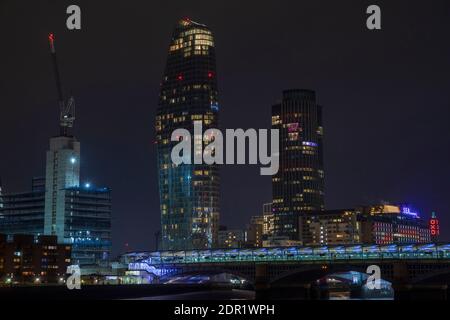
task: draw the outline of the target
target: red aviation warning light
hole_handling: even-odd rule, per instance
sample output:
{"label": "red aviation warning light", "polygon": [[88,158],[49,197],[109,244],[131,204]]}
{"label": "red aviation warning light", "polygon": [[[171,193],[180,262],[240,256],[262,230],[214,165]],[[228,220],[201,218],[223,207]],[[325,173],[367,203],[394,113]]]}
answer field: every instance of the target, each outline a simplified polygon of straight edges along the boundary
{"label": "red aviation warning light", "polygon": [[55,40],[53,32],[52,34],[51,32],[48,36],[49,43],[50,47],[51,53],[55,53],[54,40]]}
{"label": "red aviation warning light", "polygon": [[431,236],[436,238],[437,237],[440,235],[439,220],[436,216],[435,212],[432,212],[432,216],[430,220],[429,221],[429,228]]}

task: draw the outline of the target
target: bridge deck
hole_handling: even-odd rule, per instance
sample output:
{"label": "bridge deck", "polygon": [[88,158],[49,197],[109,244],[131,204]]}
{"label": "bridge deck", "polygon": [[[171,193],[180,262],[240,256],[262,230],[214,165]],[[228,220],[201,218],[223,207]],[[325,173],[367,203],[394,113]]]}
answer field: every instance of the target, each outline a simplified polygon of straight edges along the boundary
{"label": "bridge deck", "polygon": [[360,245],[338,246],[298,247],[269,248],[247,249],[230,249],[174,251],[139,252],[126,254],[126,258],[129,258],[130,267],[138,267],[130,265],[137,263],[143,263],[154,266],[164,264],[181,264],[237,262],[292,261],[312,261],[373,260],[410,260],[414,259],[425,260],[429,259],[448,260],[450,263],[450,244],[436,244],[403,245]]}

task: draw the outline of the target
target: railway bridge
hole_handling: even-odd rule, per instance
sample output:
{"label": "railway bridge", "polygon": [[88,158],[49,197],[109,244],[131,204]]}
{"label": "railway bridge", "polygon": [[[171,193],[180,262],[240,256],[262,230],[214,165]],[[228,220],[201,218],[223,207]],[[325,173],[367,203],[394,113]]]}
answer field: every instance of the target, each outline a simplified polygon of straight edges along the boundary
{"label": "railway bridge", "polygon": [[369,266],[374,265],[380,267],[382,279],[391,283],[398,297],[404,295],[406,299],[412,293],[421,294],[425,297],[437,296],[446,298],[450,279],[450,244],[431,244],[379,245],[366,245],[291,247],[247,249],[230,249],[140,252],[127,253],[124,257],[128,263],[130,270],[145,272],[156,279],[163,279],[168,277],[201,274],[229,273],[246,280],[259,292],[278,291],[289,292],[289,288],[296,292],[305,291],[308,298],[311,285],[327,275],[352,271],[365,274]]}

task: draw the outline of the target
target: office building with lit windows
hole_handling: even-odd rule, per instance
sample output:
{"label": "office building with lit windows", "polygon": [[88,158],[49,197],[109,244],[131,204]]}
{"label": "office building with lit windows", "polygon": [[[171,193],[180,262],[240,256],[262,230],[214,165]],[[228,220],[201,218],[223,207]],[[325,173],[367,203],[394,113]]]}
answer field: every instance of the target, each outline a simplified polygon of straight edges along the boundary
{"label": "office building with lit windows", "polygon": [[71,263],[71,245],[66,245],[58,244],[56,236],[45,236],[41,235],[37,238],[32,235],[26,235],[18,234],[11,237],[0,233],[0,283],[9,284],[27,284],[32,283],[36,284],[45,283],[63,283],[67,268]]}
{"label": "office building with lit windows", "polygon": [[243,248],[246,242],[246,233],[244,230],[238,229],[229,229],[223,226],[222,225],[219,229],[218,234],[218,243],[217,247],[220,248]]}
{"label": "office building with lit windows", "polygon": [[84,265],[102,265],[108,262],[111,249],[111,191],[107,188],[96,188],[88,182],[83,184],[80,183],[80,142],[74,137],[65,133],[50,139],[50,148],[47,152],[45,187],[45,199],[44,234],[56,236],[59,243],[72,245],[72,259],[75,264]]}
{"label": "office building with lit windows", "polygon": [[[63,225],[59,226],[65,231],[60,238],[56,237],[59,243],[71,245],[72,263],[82,265],[105,265],[109,260],[111,249],[111,190],[107,188],[96,188],[86,184],[81,187],[75,187],[64,189],[64,200]],[[16,193],[3,193],[1,200],[0,213],[0,233],[4,234],[11,238],[16,235],[26,235],[33,236],[36,242],[40,236],[45,234],[45,189],[41,186],[45,185],[45,178],[34,178],[31,191]]]}
{"label": "office building with lit windows", "polygon": [[66,207],[65,205],[64,235],[65,243],[72,245],[72,259],[74,264],[83,265],[92,265],[105,266],[110,260],[112,242],[111,225],[112,204],[111,197],[111,190],[108,188],[97,188],[85,185],[80,187],[66,189],[65,196]]}
{"label": "office building with lit windows", "polygon": [[33,178],[31,187],[31,191],[12,193],[3,192],[0,196],[0,233],[12,235],[13,234],[25,234],[37,236],[42,235],[44,231],[45,189],[42,184],[43,178]]}
{"label": "office building with lit windows", "polygon": [[255,216],[251,217],[250,222],[247,226],[246,232],[247,234],[247,238],[246,245],[249,247],[261,247],[263,246],[264,234],[264,216]]}
{"label": "office building with lit windows", "polygon": [[111,249],[111,191],[107,188],[94,188],[90,183],[80,184],[80,143],[73,137],[65,132],[50,139],[50,147],[47,152],[46,171],[45,177],[33,178],[31,191],[15,193],[3,192],[1,197],[0,218],[0,232],[9,236],[23,234],[34,236],[36,240],[42,235],[55,236],[60,245],[71,245],[72,262],[81,265],[103,265],[108,263]]}
{"label": "office building with lit windows", "polygon": [[272,187],[273,197],[272,206],[274,217],[274,238],[297,241],[303,241],[304,230],[301,217],[306,216],[313,212],[324,210],[324,182],[322,108],[316,103],[316,95],[312,90],[284,90],[281,102],[272,107],[272,128],[280,131],[280,165],[278,173],[272,177]]}
{"label": "office building with lit windows", "polygon": [[[202,121],[203,130],[218,127],[218,114],[219,110],[214,39],[210,29],[204,25],[187,19],[183,19],[178,22],[173,33],[161,86],[155,125],[156,132],[157,158],[161,219],[161,248],[166,250],[173,249],[195,249],[212,248],[217,244],[219,211],[219,170],[217,165],[195,164],[188,164],[174,165],[171,160],[171,150],[179,141],[171,141],[172,132],[176,129],[181,128],[188,130],[194,139],[202,141],[205,146],[212,140],[204,139],[200,136],[194,136],[194,121]],[[202,149],[193,149],[193,153],[201,154]]]}
{"label": "office building with lit windows", "polygon": [[431,234],[426,221],[419,214],[407,205],[389,205],[384,204],[378,205],[360,207],[356,209],[360,216],[358,219],[361,222],[362,228],[361,242],[365,243],[386,244],[393,243],[401,244],[416,243],[427,243],[431,242]]}
{"label": "office building with lit windows", "polygon": [[319,245],[364,244],[376,244],[380,245],[391,244],[405,244],[428,243],[431,241],[431,234],[426,221],[406,205],[376,205],[374,206],[366,206],[353,209],[333,210],[320,211],[311,213],[303,219],[305,233],[303,239],[304,245]]}
{"label": "office building with lit windows", "polygon": [[274,234],[274,216],[272,208],[272,203],[267,203],[263,204],[263,235],[266,239]]}
{"label": "office building with lit windows", "polygon": [[[314,212],[303,218],[301,222],[305,224],[303,238],[303,243],[306,245],[326,245],[355,244],[360,243],[361,241],[363,230],[366,232],[371,232],[368,228],[365,229],[358,220],[358,212],[354,209],[344,209],[342,210],[330,210]],[[367,239],[371,237],[368,234]]]}

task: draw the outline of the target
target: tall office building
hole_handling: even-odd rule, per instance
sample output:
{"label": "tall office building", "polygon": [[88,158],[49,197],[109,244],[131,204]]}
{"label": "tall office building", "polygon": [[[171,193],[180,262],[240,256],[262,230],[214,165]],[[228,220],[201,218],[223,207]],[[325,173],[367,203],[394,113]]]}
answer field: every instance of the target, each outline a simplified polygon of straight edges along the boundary
{"label": "tall office building", "polygon": [[283,237],[289,240],[302,241],[303,225],[302,218],[312,212],[324,209],[324,186],[322,108],[316,103],[316,96],[314,91],[306,90],[285,90],[283,94],[282,101],[272,107],[272,129],[279,129],[280,135],[280,167],[278,173],[272,177],[273,194],[274,232],[275,237]]}
{"label": "tall office building", "polygon": [[[159,101],[155,125],[156,129],[157,158],[159,181],[161,220],[161,249],[197,249],[210,248],[216,245],[217,241],[219,210],[219,170],[217,165],[195,164],[188,164],[174,165],[171,160],[171,153],[173,146],[179,142],[171,142],[171,134],[175,129],[182,128],[188,130],[197,141],[203,141],[204,146],[209,143],[208,139],[204,139],[200,136],[194,136],[194,121],[201,121],[204,131],[210,128],[217,128],[219,111],[214,42],[213,35],[207,26],[187,19],[183,19],[178,22],[173,33],[161,86]],[[201,149],[194,149],[193,153],[201,154]]]}

